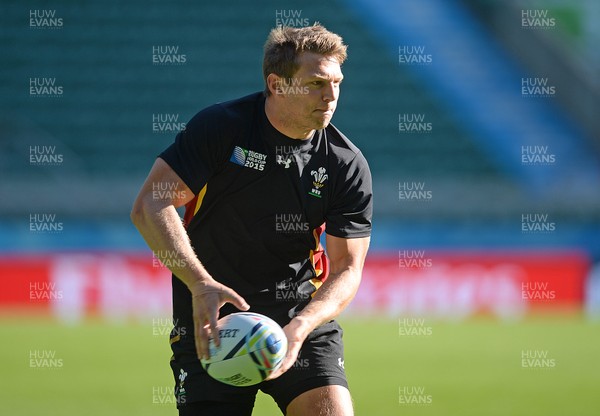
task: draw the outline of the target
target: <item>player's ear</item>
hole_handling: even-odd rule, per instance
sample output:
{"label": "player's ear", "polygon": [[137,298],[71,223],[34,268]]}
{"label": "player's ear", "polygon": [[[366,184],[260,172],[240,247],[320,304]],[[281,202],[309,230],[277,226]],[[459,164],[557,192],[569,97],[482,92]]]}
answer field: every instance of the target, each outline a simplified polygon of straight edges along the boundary
{"label": "player's ear", "polygon": [[268,88],[272,95],[282,95],[283,92],[282,87],[282,78],[277,75],[273,73],[270,73],[267,77],[266,81],[267,85]]}

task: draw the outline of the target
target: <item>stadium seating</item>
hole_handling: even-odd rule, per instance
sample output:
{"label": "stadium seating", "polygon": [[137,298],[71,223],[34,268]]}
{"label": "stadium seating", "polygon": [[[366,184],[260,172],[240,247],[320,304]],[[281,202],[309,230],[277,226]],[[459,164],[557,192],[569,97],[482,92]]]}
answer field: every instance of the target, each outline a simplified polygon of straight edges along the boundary
{"label": "stadium seating", "polygon": [[[277,1],[263,2],[260,7],[249,3],[232,7],[224,3],[177,9],[160,2],[110,2],[83,3],[55,10],[65,23],[61,29],[31,29],[26,26],[30,6],[17,3],[5,6],[10,26],[5,27],[5,65],[3,72],[8,82],[4,84],[0,103],[4,127],[2,134],[2,175],[42,179],[47,176],[44,169],[34,170],[23,160],[30,144],[55,144],[67,155],[64,172],[78,171],[90,178],[100,177],[137,178],[147,171],[151,159],[173,139],[174,134],[152,133],[152,115],[156,113],[176,114],[184,122],[202,107],[262,88],[261,57],[262,44],[270,27],[276,24],[276,11],[283,8]],[[446,175],[453,174],[494,175],[494,170],[454,120],[450,120],[407,70],[401,68],[381,43],[365,30],[359,21],[337,5],[311,1],[302,3],[301,16],[312,22],[338,8],[337,19],[321,22],[343,35],[350,46],[340,107],[334,122],[364,149],[376,175]],[[399,134],[397,116],[401,113],[425,113],[434,127],[429,134]],[[52,77],[65,89],[61,98],[37,98],[28,96],[29,77]],[[173,44],[187,58],[184,65],[160,66],[152,65],[152,46]]]}
{"label": "stadium seating", "polygon": [[[578,218],[572,208],[575,204],[584,217],[597,205],[597,198],[582,199],[578,204],[556,195],[549,201],[538,201],[536,193],[518,189],[519,173],[508,172],[486,146],[489,131],[481,128],[489,103],[482,102],[466,111],[438,97],[440,89],[412,68],[399,64],[397,46],[408,40],[391,32],[379,34],[373,16],[361,13],[358,0],[286,2],[220,2],[214,3],[184,2],[178,7],[159,1],[109,1],[50,6],[41,2],[29,4],[14,2],[3,5],[4,23],[1,38],[3,53],[0,92],[0,192],[11,197],[0,200],[0,215],[25,221],[23,211],[35,198],[35,209],[74,220],[127,221],[130,205],[155,156],[173,140],[175,133],[153,132],[152,119],[154,114],[168,114],[183,122],[211,103],[228,100],[263,88],[261,65],[262,46],[270,28],[277,24],[277,12],[293,10],[304,23],[320,21],[328,28],[341,34],[349,45],[349,58],[344,67],[345,79],[337,113],[332,121],[362,149],[371,164],[376,192],[375,209],[378,220],[386,217],[395,223],[414,220],[447,222],[401,234],[412,241],[426,234],[425,244],[481,241],[474,238],[497,235],[495,231],[478,232],[481,222],[493,218],[500,230],[506,222],[518,228],[521,213],[537,210],[558,218]],[[436,197],[428,204],[398,204],[398,183],[404,181],[425,181]],[[32,166],[29,162],[30,146],[51,145],[65,158],[60,166]],[[28,20],[31,10],[56,8],[56,16],[63,19],[63,27],[51,29],[29,28]],[[30,96],[30,78],[52,78],[64,91],[60,98]],[[400,114],[423,115],[433,128],[427,133],[400,133],[398,119]],[[174,46],[185,58],[183,65],[153,65],[153,47]],[[440,233],[451,222],[456,225],[469,217],[469,238],[457,231]],[[460,8],[459,2],[439,3],[450,15]],[[523,111],[518,125],[523,129],[532,123]],[[385,241],[397,242],[398,233],[389,228]],[[575,181],[565,190],[587,189],[581,181]],[[448,83],[457,81],[455,72],[448,71]],[[443,37],[444,33],[428,32],[429,39]],[[478,46],[486,49],[488,40],[483,37]],[[440,241],[441,234],[460,237]],[[414,2],[403,2],[401,7],[416,7]],[[561,241],[557,234],[544,241]],[[439,26],[420,24],[434,31]],[[512,234],[502,242],[520,237]],[[495,121],[487,116],[487,127]],[[515,137],[504,137],[504,144]]]}

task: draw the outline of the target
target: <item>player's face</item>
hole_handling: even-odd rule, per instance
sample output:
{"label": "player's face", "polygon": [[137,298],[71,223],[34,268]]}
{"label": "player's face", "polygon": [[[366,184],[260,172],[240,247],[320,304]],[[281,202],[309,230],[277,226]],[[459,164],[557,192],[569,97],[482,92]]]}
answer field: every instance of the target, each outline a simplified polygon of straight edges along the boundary
{"label": "player's face", "polygon": [[291,79],[281,79],[281,99],[282,109],[285,114],[284,121],[290,129],[301,131],[306,131],[325,128],[329,123],[335,111],[343,77],[339,63],[335,58],[321,55],[315,53],[305,52],[300,55],[299,60],[300,67]]}

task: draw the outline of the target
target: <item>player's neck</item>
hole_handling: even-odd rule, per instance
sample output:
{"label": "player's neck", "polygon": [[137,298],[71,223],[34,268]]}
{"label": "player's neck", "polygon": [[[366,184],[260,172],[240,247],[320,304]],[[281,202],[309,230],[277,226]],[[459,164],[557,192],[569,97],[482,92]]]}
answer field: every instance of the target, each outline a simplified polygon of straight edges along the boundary
{"label": "player's neck", "polygon": [[285,117],[282,117],[275,107],[272,101],[267,97],[265,101],[265,112],[268,120],[273,127],[281,133],[292,139],[304,140],[310,138],[314,135],[315,129],[298,129],[291,126],[286,122]]}

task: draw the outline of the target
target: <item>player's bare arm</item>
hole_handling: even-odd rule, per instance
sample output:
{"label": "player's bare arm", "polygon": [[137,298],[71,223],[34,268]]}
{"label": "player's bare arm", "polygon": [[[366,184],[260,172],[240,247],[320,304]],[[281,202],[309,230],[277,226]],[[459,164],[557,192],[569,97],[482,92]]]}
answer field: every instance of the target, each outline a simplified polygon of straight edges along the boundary
{"label": "player's bare arm", "polygon": [[[170,167],[166,162],[158,158],[153,166],[134,203],[131,215],[132,221],[151,249],[159,259],[167,255],[179,261],[170,261],[170,270],[185,283],[192,295],[197,356],[209,358],[208,342],[210,334],[215,334],[215,342],[219,345],[217,326],[219,308],[229,301],[243,311],[250,308],[243,298],[230,288],[215,281],[202,265],[195,254],[176,208],[184,205],[195,197],[188,187]],[[153,184],[168,183],[182,192],[167,193],[159,198],[153,190]]]}
{"label": "player's bare arm", "polygon": [[370,237],[356,238],[347,239],[326,235],[327,253],[330,259],[330,273],[327,279],[317,291],[312,299],[304,309],[283,328],[288,338],[288,353],[280,369],[272,374],[269,379],[277,378],[291,367],[295,361],[304,341],[310,332],[319,326],[337,317],[346,307],[354,297],[360,284],[365,259],[370,241]]}

